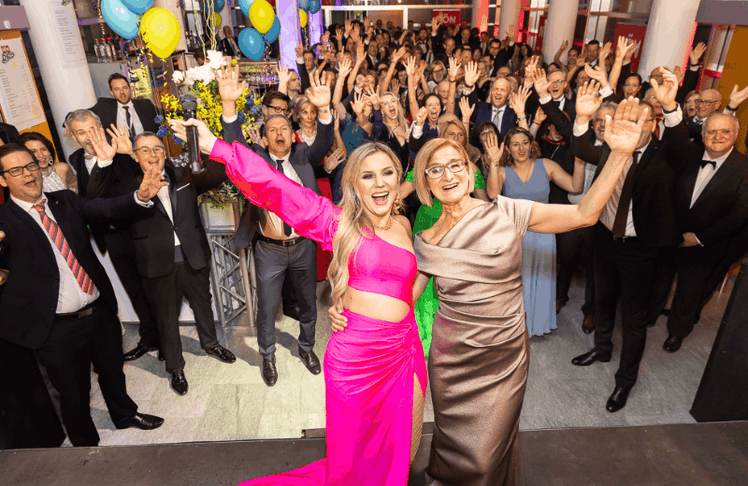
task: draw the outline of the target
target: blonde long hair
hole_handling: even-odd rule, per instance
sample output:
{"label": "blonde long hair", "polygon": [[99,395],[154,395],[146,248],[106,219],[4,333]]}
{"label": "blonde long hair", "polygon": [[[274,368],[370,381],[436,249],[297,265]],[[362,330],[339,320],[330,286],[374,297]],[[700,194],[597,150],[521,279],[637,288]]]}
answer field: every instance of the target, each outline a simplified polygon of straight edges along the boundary
{"label": "blonde long hair", "polygon": [[[343,195],[340,205],[342,209],[337,232],[333,241],[333,258],[328,270],[328,274],[332,287],[332,300],[334,304],[342,304],[342,298],[348,288],[348,281],[349,277],[348,264],[351,255],[355,248],[360,236],[374,234],[373,223],[365,211],[357,187],[357,181],[361,175],[363,162],[370,156],[381,152],[390,158],[397,174],[398,182],[402,177],[402,170],[398,158],[388,146],[380,142],[364,143],[351,153],[344,169],[341,182]],[[392,214],[397,214],[403,205],[398,193]]]}
{"label": "blonde long hair", "polygon": [[[410,125],[404,115],[404,110],[400,103],[398,96],[391,92],[392,91],[388,91],[384,93],[380,97],[383,106],[384,103],[384,98],[387,96],[391,96],[394,100],[396,104],[398,113],[397,118],[398,123],[398,127],[402,129],[404,134],[405,134],[406,140],[409,136]],[[383,118],[383,123],[387,129],[389,134],[393,135],[391,127],[384,122],[385,116],[383,112],[382,114]],[[382,106],[382,112],[384,107]]]}

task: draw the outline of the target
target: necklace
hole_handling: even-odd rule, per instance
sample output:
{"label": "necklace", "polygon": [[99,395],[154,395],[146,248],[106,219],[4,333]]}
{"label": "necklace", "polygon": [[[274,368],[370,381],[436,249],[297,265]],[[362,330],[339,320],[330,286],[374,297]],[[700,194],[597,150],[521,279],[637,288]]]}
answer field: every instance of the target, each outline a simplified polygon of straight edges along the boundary
{"label": "necklace", "polygon": [[300,135],[302,140],[310,146],[313,144],[316,138],[316,129],[314,132],[311,136],[306,135],[303,128],[301,128],[300,131]]}
{"label": "necklace", "polygon": [[374,227],[382,231],[385,231],[389,230],[392,226],[393,222],[393,218],[391,216],[388,220],[387,224],[383,226],[381,226],[374,224]]}

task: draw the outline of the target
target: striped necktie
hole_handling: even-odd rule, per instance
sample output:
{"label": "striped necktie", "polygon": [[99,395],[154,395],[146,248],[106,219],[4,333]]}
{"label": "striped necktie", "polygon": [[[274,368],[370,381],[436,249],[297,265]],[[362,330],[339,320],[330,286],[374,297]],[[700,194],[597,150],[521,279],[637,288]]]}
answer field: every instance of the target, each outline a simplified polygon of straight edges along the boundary
{"label": "striped necktie", "polygon": [[43,225],[45,229],[71,270],[81,289],[88,294],[93,295],[94,290],[94,286],[92,281],[75,257],[58,225],[46,214],[45,207],[46,200],[42,200],[40,204],[32,206],[39,214]]}

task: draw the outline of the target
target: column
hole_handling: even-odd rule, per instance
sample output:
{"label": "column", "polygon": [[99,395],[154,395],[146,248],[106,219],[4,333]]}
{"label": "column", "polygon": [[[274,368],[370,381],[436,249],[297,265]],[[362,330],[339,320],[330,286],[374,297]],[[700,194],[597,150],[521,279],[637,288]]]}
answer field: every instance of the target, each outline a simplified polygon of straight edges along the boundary
{"label": "column", "polygon": [[[60,3],[42,2],[35,0],[21,0],[21,4],[25,9],[29,24],[29,33],[51,109],[53,119],[47,122],[55,125],[66,157],[79,148],[76,142],[69,139],[64,135],[63,123],[67,114],[76,109],[92,107],[97,101],[82,41],[79,34],[64,37],[73,45],[63,46],[60,41],[62,30],[57,20],[72,12],[72,22],[78,22],[72,4],[63,7]],[[66,51],[71,52],[78,51],[80,60],[75,62],[66,62]],[[73,33],[79,33],[77,25],[72,25]]]}
{"label": "column", "polygon": [[[552,62],[556,53],[564,41],[572,42],[574,37],[574,33],[579,4],[579,0],[552,0],[549,6],[548,17],[545,24],[545,30],[542,49],[545,62],[550,63]],[[564,54],[561,61],[566,62],[566,54]]]}
{"label": "column", "polygon": [[672,70],[677,64],[682,66],[691,40],[700,0],[654,0],[651,9],[646,34],[643,45],[641,58],[638,71],[641,76],[646,79],[651,71],[658,66],[664,66]]}
{"label": "column", "polygon": [[490,0],[473,0],[472,11],[471,27],[477,27],[482,32],[487,30],[488,17]]}
{"label": "column", "polygon": [[321,8],[320,10],[313,14],[308,12],[308,20],[310,28],[310,45],[314,45],[319,43],[321,37],[324,30],[322,19],[323,16]]}
{"label": "column", "polygon": [[521,5],[521,0],[503,0],[500,9],[500,18],[498,39],[503,39],[511,26],[513,32],[509,33],[513,36],[513,40],[516,40],[517,29]]}
{"label": "column", "polygon": [[[179,42],[175,50],[179,51],[180,50],[187,51],[187,48],[185,32],[184,18],[182,10],[179,5],[179,0],[155,0],[153,7],[161,7],[168,10],[177,18],[181,33]],[[225,11],[229,8],[225,6],[224,11]]]}
{"label": "column", "polygon": [[285,64],[289,69],[293,69],[296,65],[295,61],[296,57],[296,48],[301,41],[300,36],[299,11],[298,0],[293,0],[289,1],[276,2],[276,14],[279,18],[281,26],[280,41],[280,55],[279,64]]}

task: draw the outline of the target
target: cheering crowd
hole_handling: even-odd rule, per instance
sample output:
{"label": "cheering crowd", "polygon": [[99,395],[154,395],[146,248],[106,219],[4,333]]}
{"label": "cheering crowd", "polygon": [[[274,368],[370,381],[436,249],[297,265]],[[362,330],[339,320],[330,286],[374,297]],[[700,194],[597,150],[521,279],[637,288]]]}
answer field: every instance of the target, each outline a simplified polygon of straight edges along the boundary
{"label": "cheering crowd", "polygon": [[[206,354],[228,364],[237,358],[217,341],[208,283],[211,252],[198,211],[198,196],[231,178],[248,198],[233,245],[253,248],[257,281],[257,335],[263,381],[270,387],[277,382],[275,318],[277,308],[299,321],[298,356],[313,375],[324,368],[314,351],[317,316],[316,282],[327,276],[333,287],[333,335],[325,362],[328,410],[383,414],[378,420],[403,425],[412,459],[426,384],[425,360],[428,356],[436,425],[429,473],[437,479],[476,477],[470,484],[512,484],[518,476],[515,440],[527,372],[527,338],[552,333],[578,266],[585,270],[582,332],[594,334],[594,348],[570,361],[580,367],[611,360],[617,304],[621,305],[622,350],[607,411],[616,412],[625,406],[644,355],[646,335],[664,309],[677,274],[663,351],[677,353],[730,267],[748,252],[748,159],[734,148],[740,125],[734,114],[748,95],[736,85],[726,101],[716,89],[696,90],[705,44],[691,47],[688,67],[658,67],[644,78],[630,69],[637,44],[625,38],[576,46],[564,43],[552,61],[512,38],[494,39],[476,29],[447,26],[439,15],[429,28],[398,29],[363,19],[328,26],[319,44],[297,50],[296,67],[278,66],[279,85],[265,92],[258,126],[244,133],[235,107],[246,86],[235,68],[215,72],[223,105],[223,144],[199,126],[206,170],[197,174],[168,160],[155,123],[156,111],[148,101],[134,100],[128,78],[115,74],[108,80],[112,97],[67,115],[65,134],[80,145],[67,164],[58,161],[52,143],[40,133],[6,136],[0,151],[0,183],[8,192],[0,219],[0,358],[16,375],[3,377],[4,402],[28,441],[13,446],[59,445],[63,433],[35,362],[39,361],[60,396],[63,423],[73,446],[99,444],[89,405],[91,362],[115,426],[153,429],[164,420],[139,412],[126,390],[122,364],[157,349],[177,395],[189,392],[177,321],[183,296],[194,310],[200,344]],[[406,370],[394,395],[412,400],[406,425],[386,397],[370,402],[338,388],[346,379],[368,388],[368,378],[341,375],[359,365],[344,360],[334,344],[348,338],[363,350],[372,344],[356,334],[363,324],[399,323],[409,358],[388,357]],[[446,335],[458,323],[489,329],[477,316],[509,319],[515,334],[480,338],[512,352],[520,366],[480,398],[449,384],[488,377],[476,363],[499,358],[470,347],[459,362],[447,351],[474,338],[469,333]],[[510,403],[515,415],[469,431],[502,452],[492,455],[460,441],[468,422],[447,424],[444,411],[458,402],[508,401],[513,389],[523,390]],[[100,250],[107,251],[139,318],[140,343],[124,354],[114,294],[105,271],[94,256],[86,224]],[[344,476],[367,451],[351,447],[334,467]],[[490,236],[500,255],[483,247],[469,260],[465,252]],[[257,160],[276,171],[247,171],[247,160]],[[328,441],[347,432],[328,423]],[[477,210],[478,206],[497,210],[500,223]],[[462,451],[462,460],[441,453],[452,446]],[[400,464],[379,485],[403,475]],[[359,361],[381,361],[385,355],[361,355]],[[229,31],[223,47],[236,54]],[[379,466],[358,461],[361,471]],[[466,217],[459,234],[449,231]],[[406,264],[414,250],[419,265]],[[184,140],[184,123],[173,127]],[[462,282],[471,282],[469,299]]]}

